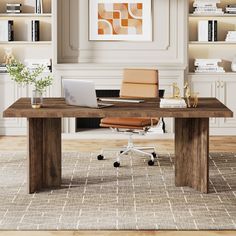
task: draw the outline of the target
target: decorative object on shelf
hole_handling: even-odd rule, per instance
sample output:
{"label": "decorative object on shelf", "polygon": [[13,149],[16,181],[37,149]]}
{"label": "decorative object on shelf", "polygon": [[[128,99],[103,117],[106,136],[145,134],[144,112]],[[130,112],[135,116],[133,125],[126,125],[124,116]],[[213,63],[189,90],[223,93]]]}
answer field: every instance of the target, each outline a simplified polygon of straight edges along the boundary
{"label": "decorative object on shelf", "polygon": [[193,3],[194,10],[193,14],[197,14],[201,15],[205,14],[210,15],[220,15],[224,14],[223,9],[217,7],[217,4],[220,3],[220,0],[204,0],[206,1],[199,0],[195,0]]}
{"label": "decorative object on shelf", "polygon": [[43,14],[43,0],[35,0],[35,13],[39,14]]}
{"label": "decorative object on shelf", "polygon": [[231,64],[231,68],[232,72],[236,72],[236,54],[233,59]]}
{"label": "decorative object on shelf", "polygon": [[33,90],[31,102],[32,108],[38,108],[42,107],[43,103],[43,93],[46,89],[48,87],[53,84],[52,83],[53,79],[51,75],[45,76],[43,79],[41,76],[45,69],[44,66],[39,66],[34,70],[32,71],[26,67],[26,66],[21,63],[17,61],[13,61],[11,65],[7,65],[7,71],[9,72],[11,79],[21,86],[31,85],[34,86],[34,90]]}
{"label": "decorative object on shelf", "polygon": [[220,59],[195,59],[194,63],[195,69],[195,73],[223,73],[225,72],[224,68],[218,65],[218,63],[220,63],[223,61]]}
{"label": "decorative object on shelf", "polygon": [[21,8],[22,6],[22,4],[20,3],[14,3],[10,4],[12,3],[7,3],[6,6],[6,13],[11,14],[17,14],[22,12]]}
{"label": "decorative object on shelf", "polygon": [[181,98],[180,94],[180,90],[177,84],[178,83],[173,83],[173,98],[176,99],[180,99]]}
{"label": "decorative object on shelf", "polygon": [[152,41],[152,12],[151,7],[152,1],[150,0],[109,0],[106,1],[102,0],[89,0],[89,40],[109,40],[114,41],[118,40],[127,41]]}
{"label": "decorative object on shelf", "polygon": [[4,52],[5,50],[4,63],[5,64],[7,65],[12,64],[13,60],[14,62],[14,57],[12,52],[12,48],[10,47],[6,47],[8,48],[5,48]]}

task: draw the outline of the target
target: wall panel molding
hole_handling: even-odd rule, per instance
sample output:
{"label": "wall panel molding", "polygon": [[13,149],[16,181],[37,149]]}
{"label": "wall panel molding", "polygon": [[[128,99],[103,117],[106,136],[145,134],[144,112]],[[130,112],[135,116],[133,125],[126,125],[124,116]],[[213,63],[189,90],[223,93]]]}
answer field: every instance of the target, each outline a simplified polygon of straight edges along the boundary
{"label": "wall panel molding", "polygon": [[[152,0],[153,16],[153,42],[113,42],[89,41],[89,1],[79,0],[58,0],[59,8],[59,13],[58,17],[60,21],[58,25],[58,35],[60,44],[59,63],[118,63],[123,62],[146,63],[184,63],[186,47],[184,38],[187,37],[183,34],[184,20],[183,16],[185,9],[183,0]],[[178,34],[180,30],[182,34]]]}

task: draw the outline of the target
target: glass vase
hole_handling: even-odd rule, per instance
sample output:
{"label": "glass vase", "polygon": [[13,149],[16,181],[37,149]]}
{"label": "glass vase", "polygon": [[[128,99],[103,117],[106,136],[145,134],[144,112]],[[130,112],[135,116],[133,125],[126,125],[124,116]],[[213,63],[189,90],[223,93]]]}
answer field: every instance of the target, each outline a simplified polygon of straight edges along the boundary
{"label": "glass vase", "polygon": [[32,92],[31,103],[32,108],[37,109],[41,108],[43,104],[43,99],[42,92],[37,90],[33,90]]}

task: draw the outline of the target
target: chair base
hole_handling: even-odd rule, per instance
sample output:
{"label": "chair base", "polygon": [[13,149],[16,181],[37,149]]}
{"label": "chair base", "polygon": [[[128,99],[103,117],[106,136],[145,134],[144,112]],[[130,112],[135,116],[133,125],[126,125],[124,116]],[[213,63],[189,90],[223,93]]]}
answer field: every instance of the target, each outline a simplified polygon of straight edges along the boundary
{"label": "chair base", "polygon": [[[155,158],[157,158],[155,147],[142,147],[134,146],[133,140],[132,137],[132,132],[129,136],[129,141],[127,146],[123,149],[122,150],[118,149],[103,149],[100,154],[97,157],[98,160],[103,160],[104,158],[104,152],[113,151],[117,151],[117,158],[115,163],[114,161],[114,167],[118,168],[119,166],[120,168],[120,161],[123,156],[128,154],[131,153],[135,153],[150,157],[150,159],[148,163],[149,166],[153,166],[154,164]],[[153,152],[148,152],[144,150],[149,150]]]}

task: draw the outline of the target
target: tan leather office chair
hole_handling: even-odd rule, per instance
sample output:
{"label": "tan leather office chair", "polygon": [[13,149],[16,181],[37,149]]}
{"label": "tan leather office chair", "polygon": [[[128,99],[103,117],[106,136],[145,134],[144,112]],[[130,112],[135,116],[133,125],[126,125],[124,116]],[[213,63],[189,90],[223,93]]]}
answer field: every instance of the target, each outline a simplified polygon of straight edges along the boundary
{"label": "tan leather office chair", "polygon": [[[134,147],[132,136],[136,133],[141,134],[145,134],[151,126],[159,124],[159,118],[151,119],[153,118],[144,118],[135,117],[131,118],[102,118],[100,125],[102,127],[108,127],[119,132],[124,132],[129,134],[129,141],[127,147],[121,151],[117,158],[116,162],[114,162],[114,167],[120,167],[120,158],[124,155],[130,152],[137,152],[135,153],[146,155],[150,157],[150,161],[147,164],[151,166],[154,165],[154,160],[157,156],[156,152],[154,147]],[[158,71],[153,69],[125,69],[124,72],[122,86],[120,92],[120,97],[125,98],[159,98],[159,90]],[[104,159],[104,152],[108,150],[102,150],[101,154],[96,157],[100,160]],[[144,151],[146,150],[152,150],[151,153]]]}

